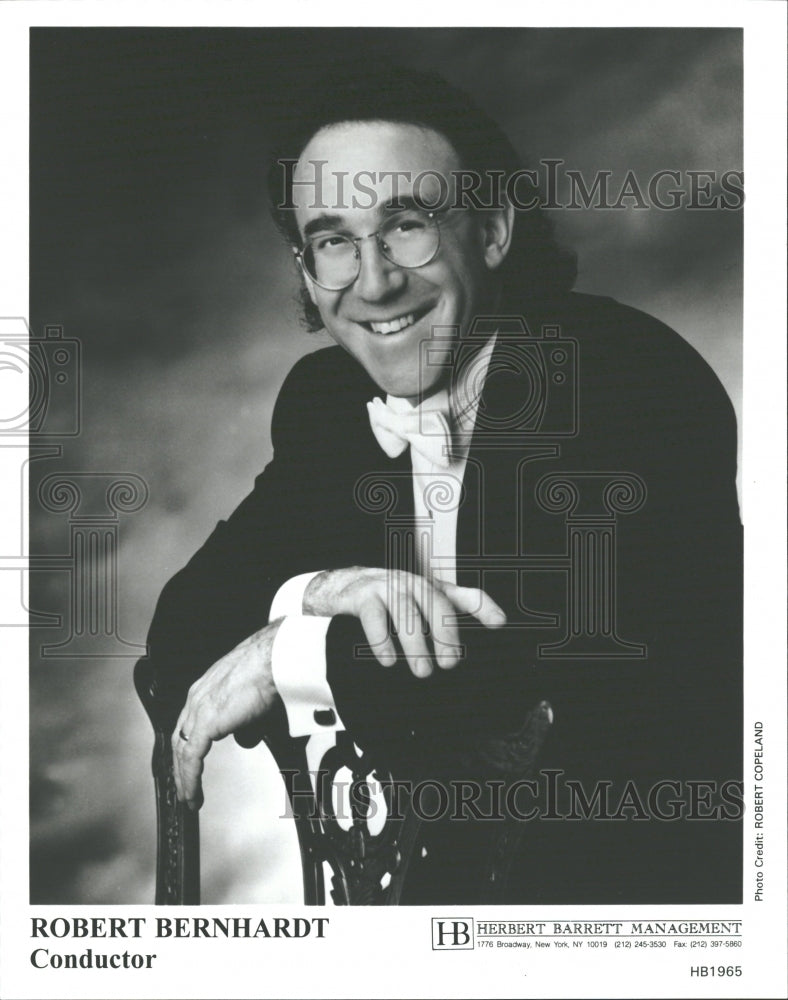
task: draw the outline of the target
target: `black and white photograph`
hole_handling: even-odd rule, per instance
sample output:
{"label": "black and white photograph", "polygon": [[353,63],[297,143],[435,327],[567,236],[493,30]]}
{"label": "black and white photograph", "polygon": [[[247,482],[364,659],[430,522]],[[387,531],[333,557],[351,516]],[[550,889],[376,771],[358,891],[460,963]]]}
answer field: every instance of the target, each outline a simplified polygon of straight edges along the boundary
{"label": "black and white photograph", "polygon": [[[745,101],[750,48],[741,20],[718,24],[372,27],[58,23],[29,26],[29,298],[26,312],[0,317],[6,407],[0,444],[7,495],[2,581],[4,632],[28,636],[29,692],[14,713],[28,799],[14,799],[23,925],[13,931],[26,964],[25,995],[84,996],[212,996],[224,962],[238,963],[226,996],[397,995],[407,969],[365,987],[329,970],[355,934],[386,927],[388,946],[429,965],[422,995],[436,996],[444,973],[456,995],[484,995],[497,971],[504,995],[601,995],[602,985],[552,986],[565,947],[584,968],[605,961],[607,995],[757,995],[748,931],[782,889],[783,725],[777,662],[759,677],[750,643],[753,602],[744,571],[766,524],[747,503],[749,408],[744,253],[750,198]],[[315,964],[302,982],[252,984],[261,946],[289,965]],[[746,291],[785,283],[776,246],[773,267]],[[676,986],[645,983],[661,968]]]}

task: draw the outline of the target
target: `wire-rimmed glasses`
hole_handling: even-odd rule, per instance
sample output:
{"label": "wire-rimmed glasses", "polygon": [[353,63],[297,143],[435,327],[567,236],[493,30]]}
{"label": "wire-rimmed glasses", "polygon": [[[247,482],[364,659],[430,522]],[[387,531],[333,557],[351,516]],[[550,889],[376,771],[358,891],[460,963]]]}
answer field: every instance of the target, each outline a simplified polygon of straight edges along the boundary
{"label": "wire-rimmed glasses", "polygon": [[323,289],[331,291],[343,290],[353,284],[359,275],[361,266],[360,242],[374,238],[381,254],[394,266],[411,269],[423,266],[434,260],[440,245],[440,231],[436,212],[410,209],[390,217],[377,231],[364,236],[354,237],[343,233],[333,232],[317,235],[307,240],[301,250],[294,250],[295,255],[308,277]]}

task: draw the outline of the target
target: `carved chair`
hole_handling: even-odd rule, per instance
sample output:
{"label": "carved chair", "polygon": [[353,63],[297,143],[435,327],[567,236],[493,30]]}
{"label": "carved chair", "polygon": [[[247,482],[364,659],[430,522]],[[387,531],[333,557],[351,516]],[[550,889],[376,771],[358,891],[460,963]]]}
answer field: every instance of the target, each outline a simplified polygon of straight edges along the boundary
{"label": "carved chair", "polygon": [[[285,782],[297,833],[301,857],[305,904],[322,905],[326,900],[324,863],[331,869],[331,896],[336,905],[399,905],[419,842],[423,821],[414,808],[405,783],[396,784],[394,775],[374,767],[346,733],[338,733],[337,744],[325,753],[313,788],[305,754],[306,738],[293,739],[283,730],[265,738]],[[176,799],[170,738],[180,708],[159,698],[149,662],[141,659],[135,670],[135,687],[153,725],[155,736],[152,765],[157,809],[157,846],[156,905],[194,905],[200,902],[199,818]],[[538,754],[553,719],[550,705],[544,700],[528,712],[519,731],[485,743],[463,764],[482,779],[502,781],[504,785],[533,776]],[[488,835],[480,884],[468,888],[478,903],[504,902],[509,872],[524,834],[525,823],[508,815],[505,820],[487,823]],[[336,775],[345,767],[352,775],[349,790],[350,813],[344,823],[337,814],[332,789]],[[370,776],[378,783],[386,804],[386,817],[381,829],[372,832],[370,825]]]}

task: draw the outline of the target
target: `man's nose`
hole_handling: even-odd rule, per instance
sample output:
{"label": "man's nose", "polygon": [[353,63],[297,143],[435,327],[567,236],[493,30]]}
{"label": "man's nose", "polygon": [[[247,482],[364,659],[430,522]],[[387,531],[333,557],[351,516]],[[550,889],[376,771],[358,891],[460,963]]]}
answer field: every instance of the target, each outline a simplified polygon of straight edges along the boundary
{"label": "man's nose", "polygon": [[380,301],[398,293],[404,286],[407,280],[403,269],[392,263],[383,255],[377,239],[373,238],[365,240],[358,245],[358,251],[360,255],[359,274],[355,284],[356,294],[366,301]]}

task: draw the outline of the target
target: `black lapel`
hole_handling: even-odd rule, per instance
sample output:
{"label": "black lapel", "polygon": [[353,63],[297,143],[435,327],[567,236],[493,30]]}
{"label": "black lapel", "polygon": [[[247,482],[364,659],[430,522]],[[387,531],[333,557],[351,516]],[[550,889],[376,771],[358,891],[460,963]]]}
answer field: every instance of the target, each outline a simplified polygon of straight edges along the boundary
{"label": "black lapel", "polygon": [[499,317],[486,323],[498,331],[480,402],[463,483],[464,495],[458,519],[457,542],[458,564],[458,584],[484,587],[485,581],[462,557],[482,556],[491,558],[521,555],[524,547],[521,492],[524,488],[523,459],[537,462],[556,453],[556,442],[533,432],[539,421],[540,401],[544,392],[544,374],[532,362],[539,359],[541,350],[535,343],[542,338],[543,310],[535,307],[526,315]]}

